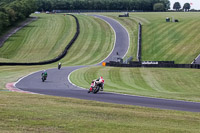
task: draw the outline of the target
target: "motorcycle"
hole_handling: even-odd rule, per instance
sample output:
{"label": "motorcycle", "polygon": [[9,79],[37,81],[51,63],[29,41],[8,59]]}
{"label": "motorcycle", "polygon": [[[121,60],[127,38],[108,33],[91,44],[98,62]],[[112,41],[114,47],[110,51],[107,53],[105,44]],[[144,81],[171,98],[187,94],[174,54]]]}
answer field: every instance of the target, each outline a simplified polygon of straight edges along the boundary
{"label": "motorcycle", "polygon": [[99,93],[100,88],[99,84],[98,86],[97,83],[94,81],[92,81],[90,88],[88,91],[88,93],[93,92],[95,95],[98,91]]}
{"label": "motorcycle", "polygon": [[46,76],[42,76],[41,80],[42,78],[42,82],[43,82],[48,78]]}
{"label": "motorcycle", "polygon": [[61,68],[61,64],[58,64],[58,70],[62,69]]}

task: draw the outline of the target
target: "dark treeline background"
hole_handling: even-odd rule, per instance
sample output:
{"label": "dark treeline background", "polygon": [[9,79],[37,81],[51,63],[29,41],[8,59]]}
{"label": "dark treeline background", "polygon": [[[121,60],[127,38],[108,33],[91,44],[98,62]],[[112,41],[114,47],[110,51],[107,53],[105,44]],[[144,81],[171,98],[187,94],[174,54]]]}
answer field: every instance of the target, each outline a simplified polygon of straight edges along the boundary
{"label": "dark treeline background", "polygon": [[19,20],[25,19],[25,18],[29,17],[30,14],[37,10],[38,11],[42,11],[63,10],[125,10],[129,11],[133,10],[152,11],[154,10],[154,5],[158,3],[164,6],[164,10],[161,11],[165,11],[170,8],[170,4],[169,0],[0,0],[0,34],[8,27],[14,24]]}
{"label": "dark treeline background", "polygon": [[25,19],[25,18],[29,17],[30,14],[34,12],[34,11],[38,9],[37,1],[35,0],[0,0],[0,35],[8,27],[14,24],[16,21]]}
{"label": "dark treeline background", "polygon": [[130,10],[138,10],[149,11],[153,11],[153,7],[155,3],[163,3],[165,10],[168,10],[170,8],[170,4],[169,0],[40,0],[39,3],[40,7],[39,10],[41,11],[64,10]]}

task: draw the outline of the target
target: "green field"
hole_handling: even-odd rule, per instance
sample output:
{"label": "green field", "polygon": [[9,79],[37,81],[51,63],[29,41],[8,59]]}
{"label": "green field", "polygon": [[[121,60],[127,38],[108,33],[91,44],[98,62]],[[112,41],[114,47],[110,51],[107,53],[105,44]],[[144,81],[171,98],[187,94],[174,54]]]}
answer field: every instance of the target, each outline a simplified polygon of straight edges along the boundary
{"label": "green field", "polygon": [[166,69],[162,68],[124,68],[102,67],[92,67],[80,69],[76,71],[71,74],[70,79],[73,83],[80,86],[84,88],[88,88],[92,80],[97,78],[101,76],[105,79],[105,85],[104,90],[106,91],[127,94],[143,96],[156,97],[161,98],[174,99],[192,101],[196,101],[200,102],[200,87],[199,83],[200,81],[199,74],[200,76],[200,71],[196,69],[178,69],[170,68]]}
{"label": "green field", "polygon": [[[58,56],[72,39],[76,31],[76,25],[75,20],[72,16],[56,15],[49,15],[42,14],[38,15],[38,20],[33,22],[12,36],[6,41],[4,45],[0,50],[0,62],[35,62],[42,61],[54,58]],[[77,40],[73,45],[67,56],[62,61],[66,65],[96,64],[102,60],[107,57],[107,56],[111,51],[113,47],[114,41],[114,35],[112,30],[109,25],[99,19],[88,16],[82,15],[77,15],[78,19],[80,23],[80,34]]]}
{"label": "green field", "polygon": [[69,16],[64,17],[63,15],[49,15],[39,14],[41,15],[36,15],[38,18],[38,20],[31,23],[27,26],[15,34],[10,37],[5,43],[3,47],[0,50],[0,61],[3,62],[35,62],[42,61],[54,58],[58,56],[63,50],[74,35],[76,30],[76,25],[75,21],[73,17]]}
{"label": "green field", "polygon": [[[32,72],[57,66],[57,62],[52,64],[41,66],[16,66],[10,67],[4,66],[0,66],[0,131],[3,132],[76,132],[165,132],[200,132],[200,113],[195,113],[145,108],[141,107],[112,104],[91,101],[40,95],[23,94],[15,92],[6,92],[5,87],[5,83],[14,82],[21,77],[26,75]],[[199,96],[199,70],[191,69],[176,69],[130,68],[92,67],[75,71],[71,76],[72,81],[80,86],[88,87],[91,81],[101,75],[105,78],[105,91],[110,91],[114,92],[148,96],[169,98],[196,101],[200,101]],[[63,15],[48,15],[40,14],[39,19],[20,31],[8,40],[9,46],[5,44],[0,50],[0,62],[20,61],[24,62],[38,60],[49,59],[55,56],[62,51],[62,47],[65,47],[66,42],[70,40],[75,32],[75,27],[74,19],[68,15],[65,19]],[[80,21],[81,31],[79,37],[70,49],[66,57],[61,60],[64,66],[76,65],[95,64],[105,58],[112,49],[114,40],[114,35],[112,30],[108,24],[97,18],[83,15],[76,15]],[[132,13],[130,18],[115,18],[121,22],[125,27],[133,27],[127,28],[131,36],[131,45],[128,55],[135,55],[136,46],[132,44],[136,43],[135,35],[137,32],[136,22],[141,20],[144,25],[144,30],[153,22],[156,22],[158,13]],[[46,56],[39,45],[33,45],[32,41],[39,41],[37,34],[42,32],[41,46],[46,48]],[[60,26],[65,23],[65,30],[63,30],[64,36],[60,34],[55,34],[56,31],[61,32],[54,25]],[[196,19],[192,12],[191,15],[186,13],[185,19],[189,18]],[[106,14],[109,16],[114,16],[118,14]],[[19,35],[27,35],[26,39]],[[181,17],[182,13],[177,14],[173,14]],[[39,50],[36,52],[28,48]],[[162,18],[164,24],[165,22],[165,17]],[[41,30],[46,27],[45,32]],[[47,42],[52,38],[52,42]],[[18,43],[26,41],[28,43]],[[11,46],[17,44],[21,46]],[[182,60],[187,62],[186,58]],[[54,41],[58,41],[56,44]],[[176,51],[174,54],[178,54]]]}
{"label": "green field", "polygon": [[77,15],[78,18],[80,23],[80,34],[78,38],[70,49],[65,58],[60,61],[65,63],[63,64],[66,65],[90,65],[99,63],[101,61],[107,57],[112,50],[114,45],[115,37],[114,33],[107,23],[101,20],[102,19],[95,18],[91,16],[81,15]]}
{"label": "green field", "polygon": [[27,94],[16,93],[6,92],[0,92],[0,129],[1,133],[14,132],[20,133],[23,132],[36,132],[59,133],[70,132],[75,133],[79,132],[84,133],[92,133],[96,132],[103,133],[108,133],[113,132],[118,133],[139,132],[146,133],[146,132],[150,133],[161,132],[165,133],[172,132],[180,133],[185,132],[198,133],[200,130],[200,113],[196,113],[173,111],[154,109],[132,106],[112,104],[90,101],[67,98]]}
{"label": "green field", "polygon": [[[130,13],[130,18],[119,18],[118,15],[123,13],[113,13],[115,14],[105,13],[104,15],[114,18],[121,22],[128,30],[130,34],[130,37],[134,37],[131,40],[133,45],[128,55],[133,55],[135,61],[136,59],[137,39],[133,39],[137,37],[137,28],[136,24],[140,22],[143,26],[142,31],[142,60],[147,61],[175,61],[175,63],[182,63],[189,64],[199,55],[200,47],[200,37],[199,39],[200,33],[199,31],[200,27],[200,13],[190,13],[186,12],[178,13],[164,13],[166,12],[161,13]],[[170,18],[174,17],[174,19],[178,19],[180,21],[177,23],[168,23],[165,21],[166,17],[170,17]]]}

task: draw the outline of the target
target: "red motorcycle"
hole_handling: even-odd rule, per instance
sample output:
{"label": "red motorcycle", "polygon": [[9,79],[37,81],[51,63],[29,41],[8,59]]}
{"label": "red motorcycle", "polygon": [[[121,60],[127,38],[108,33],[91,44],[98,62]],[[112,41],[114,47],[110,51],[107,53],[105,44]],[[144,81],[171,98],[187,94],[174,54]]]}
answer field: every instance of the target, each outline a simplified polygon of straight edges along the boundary
{"label": "red motorcycle", "polygon": [[97,85],[95,81],[92,81],[90,88],[88,91],[88,93],[93,92],[95,94],[99,91],[100,87],[98,86]]}
{"label": "red motorcycle", "polygon": [[[93,92],[95,94],[101,90],[102,91],[103,91],[104,81],[103,79],[103,82],[99,83],[96,83],[96,81],[94,79],[91,84],[90,89],[89,88],[88,93]],[[101,89],[100,90],[100,88],[101,88]]]}

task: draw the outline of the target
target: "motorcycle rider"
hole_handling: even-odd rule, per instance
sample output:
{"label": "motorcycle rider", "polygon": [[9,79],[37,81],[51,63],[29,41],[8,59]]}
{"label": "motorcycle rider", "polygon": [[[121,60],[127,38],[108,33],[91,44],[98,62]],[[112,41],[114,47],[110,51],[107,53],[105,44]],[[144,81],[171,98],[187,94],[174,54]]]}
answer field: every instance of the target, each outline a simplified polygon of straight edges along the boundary
{"label": "motorcycle rider", "polygon": [[94,80],[98,86],[99,86],[101,91],[103,91],[104,85],[104,80],[102,76],[98,78],[99,79]]}
{"label": "motorcycle rider", "polygon": [[[93,80],[91,85],[94,86],[95,86],[95,84],[99,86],[100,87],[100,91],[103,91],[104,85],[104,80],[102,76],[101,77],[95,80]],[[92,87],[90,87],[88,91],[88,93],[92,92]]]}
{"label": "motorcycle rider", "polygon": [[61,62],[59,62],[58,65],[58,69],[62,68],[61,67]]}
{"label": "motorcycle rider", "polygon": [[47,71],[45,70],[43,70],[42,74],[40,75],[46,79],[48,74],[47,75]]}

